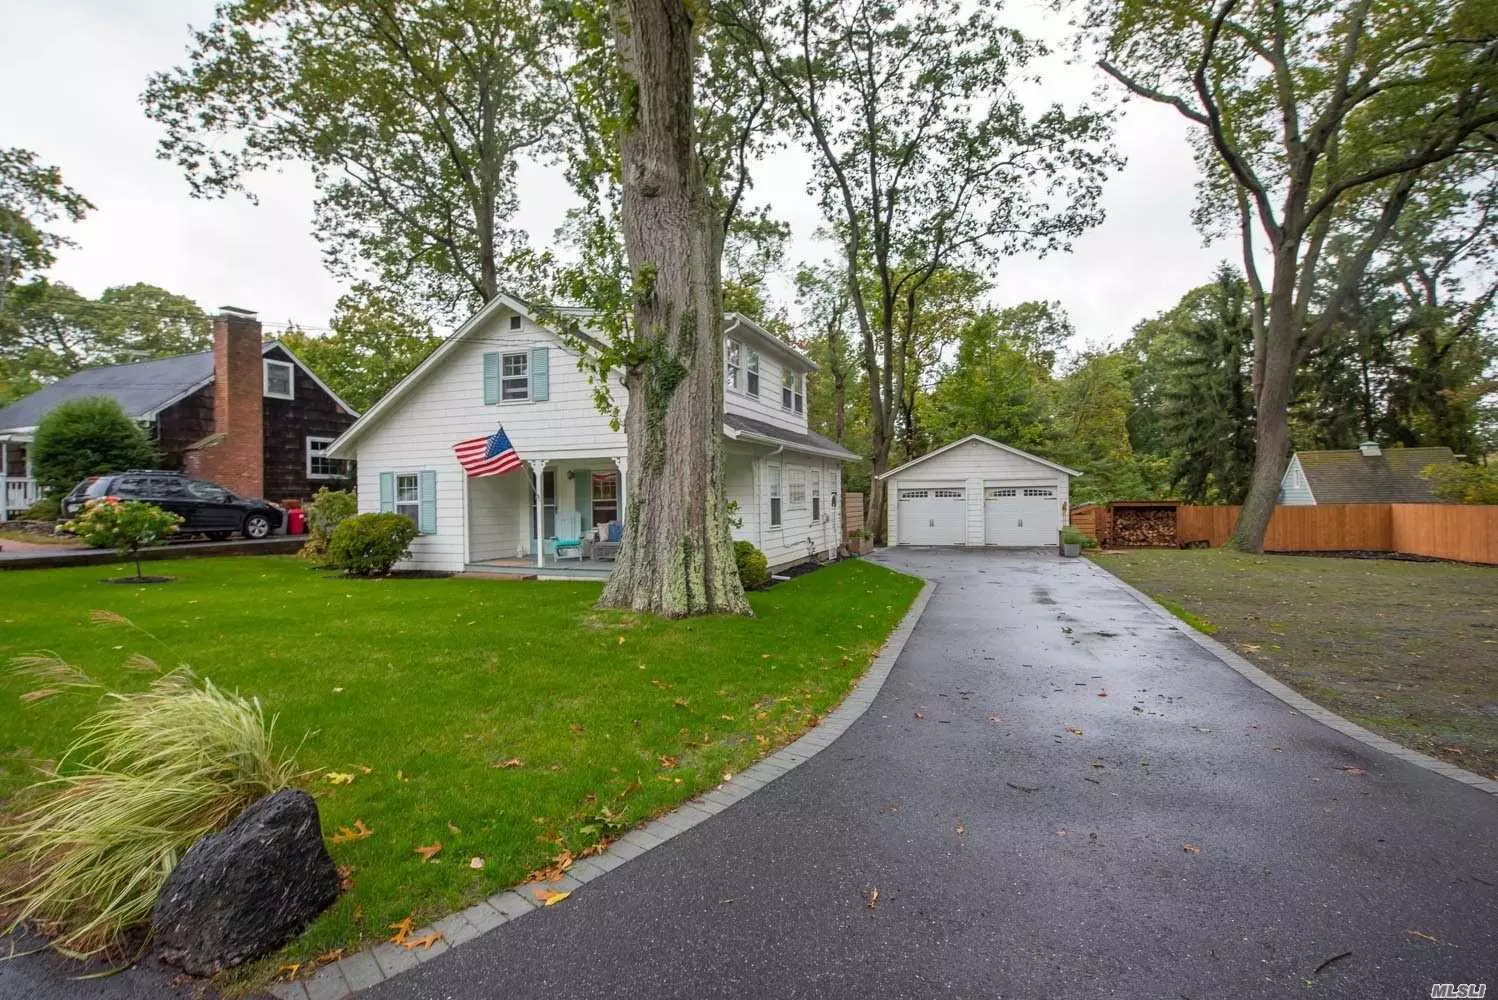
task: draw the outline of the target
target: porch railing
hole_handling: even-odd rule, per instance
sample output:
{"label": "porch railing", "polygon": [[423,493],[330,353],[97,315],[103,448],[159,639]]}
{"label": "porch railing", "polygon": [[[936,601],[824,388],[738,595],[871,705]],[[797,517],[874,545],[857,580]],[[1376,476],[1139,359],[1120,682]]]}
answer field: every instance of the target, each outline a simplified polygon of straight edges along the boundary
{"label": "porch railing", "polygon": [[6,477],[3,503],[0,507],[0,520],[11,520],[34,504],[39,496],[35,479],[17,477]]}

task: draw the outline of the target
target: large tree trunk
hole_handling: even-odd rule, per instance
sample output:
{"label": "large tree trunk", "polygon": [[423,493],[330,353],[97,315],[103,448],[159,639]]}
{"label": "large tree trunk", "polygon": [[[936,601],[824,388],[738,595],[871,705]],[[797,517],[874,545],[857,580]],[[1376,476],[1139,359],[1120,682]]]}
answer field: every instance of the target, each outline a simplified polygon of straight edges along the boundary
{"label": "large tree trunk", "polygon": [[625,422],[629,453],[624,540],[599,605],[675,617],[718,612],[751,614],[737,573],[724,488],[722,436],[723,395],[721,257],[722,237],[697,156],[693,112],[694,37],[691,15],[684,0],[617,0],[615,42],[627,82],[621,131],[622,233],[635,283],[634,321],[635,349],[625,374],[629,401]]}

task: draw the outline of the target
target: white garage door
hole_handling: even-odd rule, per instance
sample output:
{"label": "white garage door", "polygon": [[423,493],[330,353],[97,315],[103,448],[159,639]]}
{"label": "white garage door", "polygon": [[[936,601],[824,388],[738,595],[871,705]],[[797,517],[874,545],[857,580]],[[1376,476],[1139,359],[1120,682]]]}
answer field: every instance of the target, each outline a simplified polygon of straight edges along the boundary
{"label": "white garage door", "polygon": [[987,545],[1013,547],[1052,546],[1057,544],[1059,527],[1059,500],[1056,487],[990,487],[985,489],[985,536]]}
{"label": "white garage door", "polygon": [[898,494],[897,528],[899,544],[914,545],[957,545],[965,543],[966,501],[965,489],[961,486],[933,488],[899,489]]}

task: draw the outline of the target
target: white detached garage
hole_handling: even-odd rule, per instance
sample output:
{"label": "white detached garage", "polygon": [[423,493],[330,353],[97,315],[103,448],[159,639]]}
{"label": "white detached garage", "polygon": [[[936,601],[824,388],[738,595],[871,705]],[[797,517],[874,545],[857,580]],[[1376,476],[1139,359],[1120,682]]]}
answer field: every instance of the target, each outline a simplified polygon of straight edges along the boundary
{"label": "white detached garage", "polygon": [[975,433],[880,475],[887,488],[887,537],[891,545],[953,545],[1015,547],[1055,546],[1060,528],[1069,521],[1069,483],[1080,473]]}

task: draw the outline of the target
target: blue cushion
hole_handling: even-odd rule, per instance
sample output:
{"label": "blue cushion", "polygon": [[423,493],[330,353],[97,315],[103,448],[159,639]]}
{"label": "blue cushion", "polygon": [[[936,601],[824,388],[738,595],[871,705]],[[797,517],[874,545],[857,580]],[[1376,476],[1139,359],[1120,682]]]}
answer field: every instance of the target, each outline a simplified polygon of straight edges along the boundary
{"label": "blue cushion", "polygon": [[612,542],[620,542],[622,538],[623,524],[617,521],[610,521],[607,527],[607,541]]}

